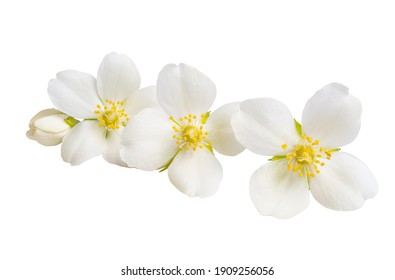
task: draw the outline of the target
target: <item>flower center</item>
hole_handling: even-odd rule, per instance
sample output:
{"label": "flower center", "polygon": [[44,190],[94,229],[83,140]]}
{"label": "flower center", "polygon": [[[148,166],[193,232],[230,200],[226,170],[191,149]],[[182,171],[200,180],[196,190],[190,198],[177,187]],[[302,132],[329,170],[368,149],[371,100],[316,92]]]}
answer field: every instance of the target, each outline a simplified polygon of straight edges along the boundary
{"label": "flower center", "polygon": [[103,108],[100,104],[96,104],[97,110],[93,111],[97,116],[99,123],[99,127],[104,127],[108,130],[116,130],[120,128],[120,125],[125,126],[128,120],[129,120],[128,116],[125,112],[124,108],[124,102],[119,101],[115,102],[107,99]]}
{"label": "flower center", "polygon": [[211,149],[211,143],[206,140],[209,133],[206,131],[204,131],[204,125],[209,117],[209,113],[205,113],[207,114],[202,114],[200,118],[195,115],[190,114],[183,117],[181,117],[177,120],[172,116],[170,116],[170,119],[175,125],[172,127],[175,133],[172,137],[176,140],[176,144],[178,145],[180,150],[191,150],[196,151],[198,147],[201,149],[206,146],[207,148]]}
{"label": "flower center", "polygon": [[[331,160],[332,152],[337,150],[328,150],[320,146],[319,145],[319,140],[314,140],[309,136],[302,134],[300,142],[293,148],[292,152],[287,153],[285,157],[288,163],[287,166],[288,170],[292,170],[294,172],[299,174],[300,177],[305,176],[314,178],[318,174],[320,173],[319,167],[323,167],[325,164],[324,160]],[[283,144],[282,147],[285,150],[288,146],[287,144]]]}

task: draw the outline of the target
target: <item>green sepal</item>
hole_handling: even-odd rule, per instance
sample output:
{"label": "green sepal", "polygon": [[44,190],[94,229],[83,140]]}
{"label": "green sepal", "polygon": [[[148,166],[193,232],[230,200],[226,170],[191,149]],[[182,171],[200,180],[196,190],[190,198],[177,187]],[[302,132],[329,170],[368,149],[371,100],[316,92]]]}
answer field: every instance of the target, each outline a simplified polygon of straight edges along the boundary
{"label": "green sepal", "polygon": [[295,128],[299,136],[302,137],[302,126],[297,120],[296,122],[296,118],[295,120],[294,118]]}
{"label": "green sepal", "polygon": [[64,120],[66,123],[67,124],[72,128],[73,127],[80,122],[80,121],[70,116],[64,119]]}
{"label": "green sepal", "polygon": [[181,150],[180,148],[174,155],[166,164],[159,168],[158,167],[159,172],[163,172],[163,171],[167,170],[173,161],[174,159],[178,154]]}
{"label": "green sepal", "polygon": [[207,112],[201,116],[202,118],[202,122],[204,125],[210,116],[210,113],[212,112],[209,111]]}
{"label": "green sepal", "polygon": [[286,158],[286,155],[277,155],[275,156],[271,157],[273,158],[267,159],[270,161],[274,161],[284,159]]}
{"label": "green sepal", "polygon": [[208,150],[214,155],[214,152],[212,146],[209,144],[204,143],[203,146]]}

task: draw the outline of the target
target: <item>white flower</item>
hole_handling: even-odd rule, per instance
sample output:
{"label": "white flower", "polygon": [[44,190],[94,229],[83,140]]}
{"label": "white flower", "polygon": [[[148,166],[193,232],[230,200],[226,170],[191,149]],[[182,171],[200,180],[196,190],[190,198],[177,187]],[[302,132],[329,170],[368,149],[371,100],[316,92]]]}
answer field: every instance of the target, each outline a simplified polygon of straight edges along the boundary
{"label": "white flower", "polygon": [[358,99],[348,94],[348,88],[339,84],[329,84],[317,92],[307,103],[304,109],[302,119],[303,127],[293,119],[291,114],[284,104],[276,100],[267,98],[248,100],[241,103],[240,111],[235,114],[232,120],[232,126],[239,141],[248,149],[258,154],[273,156],[270,162],[256,170],[250,180],[250,195],[258,211],[263,215],[269,215],[279,218],[288,218],[297,214],[306,208],[309,202],[309,190],[317,201],[327,208],[338,210],[353,210],[362,206],[365,200],[374,197],[378,190],[377,182],[368,168],[358,159],[350,154],[339,152],[340,147],[353,141],[359,132],[360,127],[361,105]]}
{"label": "white flower", "polygon": [[216,96],[216,89],[211,80],[194,68],[184,64],[177,65],[171,64],[166,66],[159,74],[157,84],[157,100],[163,109],[146,109],[140,112],[125,128],[122,138],[121,158],[130,166],[149,171],[157,169],[168,170],[169,179],[180,191],[190,196],[206,197],[215,193],[222,178],[222,167],[214,155],[213,148],[222,154],[231,155],[236,155],[244,149],[235,138],[230,123],[231,115],[239,109],[239,103],[226,104],[211,114],[209,110]]}
{"label": "white flower", "polygon": [[34,116],[29,123],[30,130],[26,133],[27,137],[38,142],[43,145],[47,146],[51,146],[56,145],[62,142],[63,137],[68,133],[71,128],[79,122],[77,120],[55,109],[46,109],[41,111]]}
{"label": "white flower", "polygon": [[59,72],[56,79],[50,80],[48,88],[48,93],[54,105],[63,112],[75,118],[84,120],[78,124],[64,137],[61,150],[63,160],[73,165],[78,165],[91,158],[101,154],[109,162],[120,165],[126,165],[119,157],[120,141],[120,134],[127,123],[134,115],[144,108],[157,106],[154,87],[148,87],[139,90],[140,84],[140,76],[132,60],[125,55],[112,53],[105,56],[98,70],[97,80],[89,74],[71,70]]}

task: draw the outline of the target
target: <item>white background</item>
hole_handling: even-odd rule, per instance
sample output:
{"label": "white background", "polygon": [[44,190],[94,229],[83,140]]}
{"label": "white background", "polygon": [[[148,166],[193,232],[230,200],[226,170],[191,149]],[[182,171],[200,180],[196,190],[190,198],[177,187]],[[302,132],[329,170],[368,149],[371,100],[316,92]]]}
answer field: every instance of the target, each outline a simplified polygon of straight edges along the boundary
{"label": "white background", "polygon": [[[393,264],[395,196],[393,176],[394,170],[394,103],[392,98],[395,92],[395,8],[387,1],[117,1],[3,1],[0,5],[1,148],[0,195],[0,279],[183,279],[183,277],[121,277],[121,269],[126,266],[202,268],[213,270],[216,266],[274,266],[274,277],[244,277],[251,279],[395,279]],[[102,58],[111,51],[128,54],[135,62],[142,76],[142,86],[155,85],[157,74],[165,64],[183,62],[194,66],[211,78],[217,86],[218,94],[212,110],[225,103],[259,97],[271,96],[285,102],[299,121],[306,100],[319,89],[328,83],[336,81],[347,85],[363,104],[362,127],[357,139],[342,150],[355,154],[368,165],[377,178],[380,187],[378,195],[355,212],[338,212],[326,209],[312,199],[309,207],[299,215],[287,221],[258,215],[249,197],[248,180],[253,171],[266,162],[267,158],[246,151],[237,157],[218,156],[224,168],[224,177],[218,192],[208,199],[192,199],[178,192],[169,182],[166,173],[146,172],[117,167],[98,157],[74,168],[60,158],[60,147],[44,147],[24,137],[30,118],[41,109],[53,107],[46,92],[48,82],[59,71],[71,69],[87,72],[95,75]],[[224,276],[204,276],[189,279],[230,279]]]}

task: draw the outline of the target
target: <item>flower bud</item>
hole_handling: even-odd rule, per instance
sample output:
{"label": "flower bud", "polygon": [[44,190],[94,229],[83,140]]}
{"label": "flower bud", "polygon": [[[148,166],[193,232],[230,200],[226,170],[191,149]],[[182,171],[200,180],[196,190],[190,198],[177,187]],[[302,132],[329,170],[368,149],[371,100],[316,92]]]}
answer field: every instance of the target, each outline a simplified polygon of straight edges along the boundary
{"label": "flower bud", "polygon": [[62,142],[63,138],[70,129],[79,122],[79,121],[65,114],[58,110],[54,109],[45,109],[36,114],[31,120],[29,124],[30,130],[26,132],[27,137],[38,142],[43,145],[47,146],[51,146],[56,145]]}

